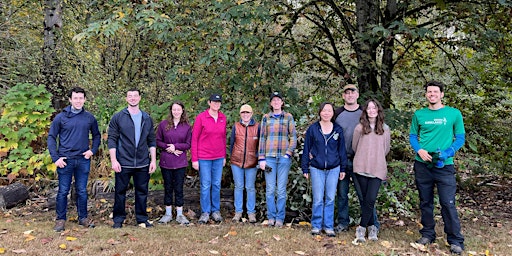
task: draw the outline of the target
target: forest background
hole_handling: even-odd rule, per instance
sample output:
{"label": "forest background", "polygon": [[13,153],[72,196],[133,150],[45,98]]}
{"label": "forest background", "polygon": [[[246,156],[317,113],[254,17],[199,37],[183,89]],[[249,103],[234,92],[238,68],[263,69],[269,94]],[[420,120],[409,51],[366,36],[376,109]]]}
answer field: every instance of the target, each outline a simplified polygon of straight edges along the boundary
{"label": "forest background", "polygon": [[[269,109],[268,102],[271,91],[282,91],[285,95],[286,110],[294,115],[297,125],[299,141],[289,183],[289,209],[306,218],[311,200],[309,183],[303,177],[298,165],[305,129],[316,119],[319,102],[328,101],[342,105],[341,89],[344,84],[355,83],[360,87],[360,103],[374,96],[386,107],[386,121],[392,130],[392,148],[389,157],[389,178],[379,197],[379,211],[390,216],[415,216],[418,203],[411,168],[414,154],[408,143],[409,124],[413,111],[426,106],[423,86],[427,80],[439,80],[447,85],[444,103],[462,110],[466,128],[466,144],[457,155],[457,175],[461,189],[470,191],[492,182],[509,179],[512,173],[511,152],[512,138],[512,65],[511,2],[504,0],[434,0],[390,1],[364,0],[228,1],[224,0],[150,1],[107,0],[103,1],[63,0],[10,0],[0,2],[0,184],[4,185],[17,181],[28,183],[35,192],[42,192],[55,180],[56,168],[49,157],[46,147],[46,137],[52,117],[68,104],[66,93],[72,86],[81,86],[87,90],[86,108],[97,117],[103,137],[100,153],[94,158],[91,174],[91,181],[101,180],[111,187],[113,177],[105,141],[107,128],[111,115],[126,106],[125,93],[128,88],[139,87],[143,93],[142,109],[150,113],[156,123],[166,118],[170,102],[177,99],[184,102],[192,122],[197,114],[207,108],[206,102],[210,93],[217,92],[223,95],[222,109],[231,124],[239,119],[238,109],[243,104],[252,104],[257,121]],[[151,189],[162,189],[162,180],[158,173],[151,180]],[[229,164],[224,171],[223,187],[231,187]],[[258,202],[264,203],[261,178]],[[189,176],[198,175],[190,169]]]}

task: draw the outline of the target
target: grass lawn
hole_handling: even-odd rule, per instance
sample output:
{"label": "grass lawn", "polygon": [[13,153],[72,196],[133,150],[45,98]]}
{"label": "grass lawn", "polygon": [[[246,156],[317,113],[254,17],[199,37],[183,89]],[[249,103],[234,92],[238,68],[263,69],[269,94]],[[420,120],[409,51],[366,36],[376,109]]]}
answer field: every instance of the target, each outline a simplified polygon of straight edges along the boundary
{"label": "grass lawn", "polygon": [[[71,220],[66,223],[66,231],[59,233],[52,231],[54,212],[34,212],[28,211],[27,206],[0,212],[0,254],[11,255],[165,255],[448,255],[449,251],[442,228],[442,220],[438,220],[438,240],[428,247],[416,247],[412,242],[419,237],[418,224],[412,220],[401,221],[384,219],[378,242],[368,242],[361,244],[353,244],[355,228],[331,238],[324,236],[313,236],[309,234],[310,228],[307,223],[289,224],[282,229],[270,228],[262,224],[232,223],[227,213],[225,214],[226,220],[220,224],[198,225],[195,219],[189,227],[175,224],[159,225],[155,223],[155,227],[147,229],[128,224],[121,229],[111,229],[112,221],[107,217],[97,219],[97,228],[88,229],[78,226],[76,221]],[[512,225],[509,219],[497,221],[489,218],[463,215],[462,219],[463,233],[466,239],[466,249],[463,255],[512,255]]]}

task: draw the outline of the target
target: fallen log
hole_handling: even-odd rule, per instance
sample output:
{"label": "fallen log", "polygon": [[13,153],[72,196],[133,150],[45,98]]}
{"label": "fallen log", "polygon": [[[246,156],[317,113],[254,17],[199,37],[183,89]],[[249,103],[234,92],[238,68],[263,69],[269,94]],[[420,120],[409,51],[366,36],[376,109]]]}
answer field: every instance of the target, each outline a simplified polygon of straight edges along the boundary
{"label": "fallen log", "polygon": [[29,192],[27,187],[26,186],[19,182],[15,182],[15,183],[5,186],[0,187],[0,208],[5,209],[11,208],[15,206],[20,203],[25,202],[29,197]]}

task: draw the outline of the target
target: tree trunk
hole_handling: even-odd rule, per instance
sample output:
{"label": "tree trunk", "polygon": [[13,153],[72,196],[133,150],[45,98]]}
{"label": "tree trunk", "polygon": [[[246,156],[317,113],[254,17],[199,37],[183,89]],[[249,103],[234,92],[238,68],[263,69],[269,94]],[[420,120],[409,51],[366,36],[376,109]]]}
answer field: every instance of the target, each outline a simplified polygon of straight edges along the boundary
{"label": "tree trunk", "polygon": [[44,0],[44,10],[45,14],[44,21],[44,44],[42,49],[43,53],[43,61],[44,65],[41,70],[44,77],[43,80],[47,90],[53,95],[52,100],[52,105],[57,112],[62,109],[67,105],[66,92],[63,82],[63,75],[60,71],[61,62],[57,54],[59,45],[61,41],[60,29],[63,25],[62,18],[62,8],[60,0]]}
{"label": "tree trunk", "polygon": [[29,194],[28,189],[26,186],[19,182],[18,182],[2,187],[0,187],[0,208],[2,209],[11,208],[15,206],[19,203],[23,202],[29,198]]}
{"label": "tree trunk", "polygon": [[[387,109],[392,105],[391,96],[391,88],[392,74],[394,67],[394,59],[393,61],[394,47],[395,39],[394,38],[395,34],[392,30],[391,33],[388,37],[383,43],[382,67],[381,84],[382,93],[384,97],[384,99],[382,103],[384,108]],[[388,0],[386,6],[383,23],[386,24],[395,19],[398,11],[397,6],[396,0]]]}
{"label": "tree trunk", "polygon": [[380,1],[376,0],[356,0],[357,26],[358,39],[356,50],[358,62],[358,83],[361,93],[364,93],[369,91],[376,92],[380,87],[377,79],[378,69],[376,61],[376,50],[378,46],[377,41],[370,38],[364,39],[361,35],[369,34],[369,30],[375,25],[378,25],[379,21],[380,5]]}

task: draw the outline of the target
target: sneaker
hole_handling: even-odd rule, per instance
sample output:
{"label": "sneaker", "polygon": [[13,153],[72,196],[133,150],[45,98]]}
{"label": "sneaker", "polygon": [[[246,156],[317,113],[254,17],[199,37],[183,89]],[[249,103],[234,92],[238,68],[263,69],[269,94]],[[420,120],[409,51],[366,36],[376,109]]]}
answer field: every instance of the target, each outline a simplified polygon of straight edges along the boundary
{"label": "sneaker", "polygon": [[422,237],[416,241],[415,242],[419,244],[426,245],[432,243],[432,241],[430,239],[425,237]]}
{"label": "sneaker", "polygon": [[249,215],[248,213],[248,218],[250,223],[255,223],[257,222],[256,215],[255,213],[250,213]]}
{"label": "sneaker", "polygon": [[283,227],[283,221],[279,220],[276,221],[274,226],[277,228],[279,228]]}
{"label": "sneaker", "polygon": [[454,244],[451,244],[450,247],[450,252],[453,254],[461,255],[461,254],[463,251],[462,247],[458,245]]}
{"label": "sneaker", "polygon": [[157,222],[160,224],[166,224],[171,221],[172,221],[172,215],[163,215],[159,221]]}
{"label": "sneaker", "polygon": [[368,227],[368,239],[372,241],[377,241],[378,239],[378,230],[376,226],[372,225]]}
{"label": "sneaker", "polygon": [[198,221],[199,224],[205,224],[209,222],[209,213],[202,213]]}
{"label": "sneaker", "polygon": [[232,221],[237,222],[239,222],[242,216],[242,213],[237,212],[232,219]]}
{"label": "sneaker", "polygon": [[180,224],[185,225],[189,225],[190,222],[189,221],[184,215],[178,215],[176,219],[176,221]]}
{"label": "sneaker", "polygon": [[217,212],[213,212],[212,215],[212,219],[216,222],[222,222],[223,220],[222,216],[221,216],[220,212],[216,211]]}
{"label": "sneaker", "polygon": [[122,228],[123,224],[122,222],[115,222],[112,227],[112,228],[117,229],[118,229]]}
{"label": "sneaker", "polygon": [[335,234],[334,230],[330,229],[329,230],[325,230],[326,235],[329,237],[334,237],[336,236],[336,232]]}
{"label": "sneaker", "polygon": [[144,222],[138,223],[139,228],[140,227],[147,228],[152,228],[153,226],[153,224],[148,221],[146,221]]}
{"label": "sneaker", "polygon": [[79,225],[82,226],[89,228],[94,228],[95,226],[93,220],[87,217],[80,220],[79,221]]}
{"label": "sneaker", "polygon": [[53,229],[56,232],[61,232],[65,230],[65,220],[56,220],[55,223],[55,225]]}
{"label": "sneaker", "polygon": [[269,219],[267,223],[268,226],[274,226],[275,224],[275,220],[273,219]]}
{"label": "sneaker", "polygon": [[335,228],[335,232],[338,233],[343,232],[347,232],[349,230],[348,226],[342,225],[343,224],[338,224]]}
{"label": "sneaker", "polygon": [[320,229],[316,228],[313,228],[311,231],[311,235],[315,236],[320,234]]}
{"label": "sneaker", "polygon": [[357,242],[365,242],[366,228],[361,226],[358,226],[356,229],[356,238]]}

